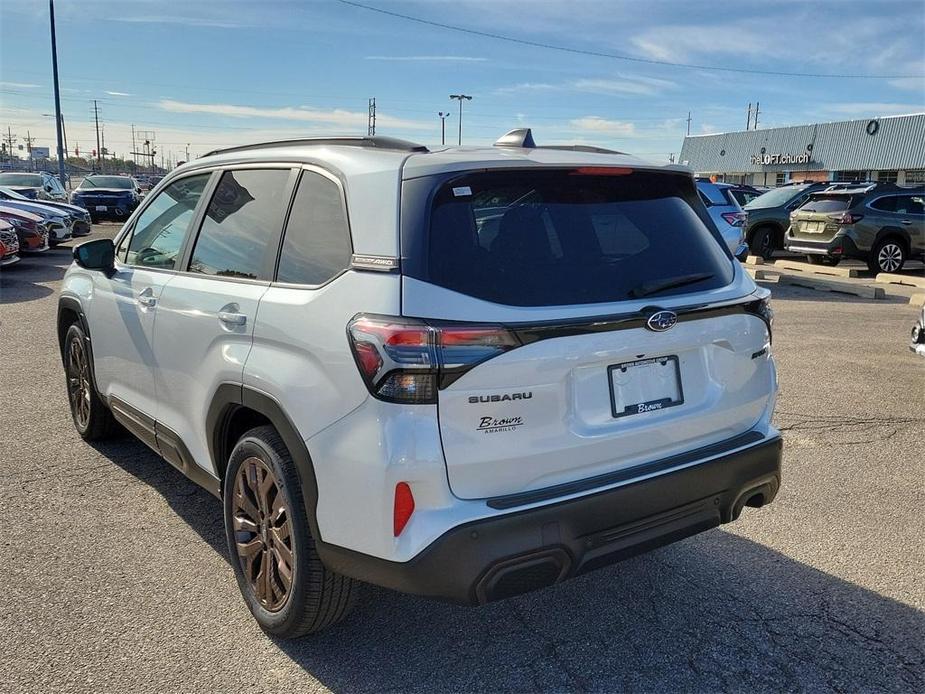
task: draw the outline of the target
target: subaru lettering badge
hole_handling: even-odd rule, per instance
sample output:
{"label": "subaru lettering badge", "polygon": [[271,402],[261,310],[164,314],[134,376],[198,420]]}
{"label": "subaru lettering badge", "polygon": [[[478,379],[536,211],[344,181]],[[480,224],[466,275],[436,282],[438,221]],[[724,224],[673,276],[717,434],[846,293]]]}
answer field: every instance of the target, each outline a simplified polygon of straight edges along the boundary
{"label": "subaru lettering badge", "polygon": [[654,313],[648,318],[646,326],[650,330],[658,332],[666,331],[673,327],[677,321],[677,314],[672,311],[667,310],[663,310]]}

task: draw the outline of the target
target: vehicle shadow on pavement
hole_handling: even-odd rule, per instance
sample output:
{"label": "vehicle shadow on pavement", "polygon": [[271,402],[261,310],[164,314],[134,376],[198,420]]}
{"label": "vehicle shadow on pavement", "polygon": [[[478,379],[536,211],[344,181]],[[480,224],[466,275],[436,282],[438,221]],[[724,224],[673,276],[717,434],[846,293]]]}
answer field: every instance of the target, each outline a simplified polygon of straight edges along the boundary
{"label": "vehicle shadow on pavement", "polygon": [[[312,637],[274,643],[305,671],[334,691],[679,691],[778,691],[782,690],[921,691],[925,688],[925,613],[808,566],[721,528],[538,592],[478,608],[458,607],[365,585],[357,609],[344,622]],[[219,501],[190,482],[138,442],[127,438],[93,446],[117,465],[159,492],[172,509],[213,549],[228,560]]]}
{"label": "vehicle shadow on pavement", "polygon": [[0,273],[0,304],[19,303],[43,298],[53,293],[54,289],[44,284],[60,281],[71,263],[72,255],[70,248],[59,247],[36,255],[23,255],[19,263],[5,268]]}

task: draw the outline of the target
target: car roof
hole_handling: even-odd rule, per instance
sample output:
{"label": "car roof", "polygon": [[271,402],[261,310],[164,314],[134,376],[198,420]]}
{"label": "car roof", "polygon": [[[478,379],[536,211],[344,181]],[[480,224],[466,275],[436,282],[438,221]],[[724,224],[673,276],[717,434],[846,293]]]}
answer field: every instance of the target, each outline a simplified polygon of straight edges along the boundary
{"label": "car roof", "polygon": [[528,129],[511,133],[527,132],[525,146],[501,144],[504,138],[493,146],[447,147],[431,150],[422,145],[394,138],[376,137],[310,138],[253,144],[214,151],[181,167],[187,169],[224,164],[273,161],[329,164],[347,176],[378,171],[402,169],[404,179],[455,171],[489,168],[573,166],[618,166],[673,171],[691,175],[690,169],[676,165],[656,165],[626,154],[584,145],[534,146]]}

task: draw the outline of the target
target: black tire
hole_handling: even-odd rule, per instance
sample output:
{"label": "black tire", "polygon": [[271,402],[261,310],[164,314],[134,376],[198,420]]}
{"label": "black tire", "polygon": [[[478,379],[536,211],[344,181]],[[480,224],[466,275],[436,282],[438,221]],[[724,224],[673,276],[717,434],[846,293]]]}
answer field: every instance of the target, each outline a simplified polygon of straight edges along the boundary
{"label": "black tire", "polygon": [[896,237],[887,237],[874,244],[867,261],[869,270],[874,274],[883,273],[895,273],[901,271],[908,257],[908,252],[904,243]]}
{"label": "black tire", "polygon": [[97,393],[92,376],[92,354],[89,350],[85,334],[79,324],[75,323],[68,328],[64,343],[64,363],[68,400],[73,422],[80,436],[86,441],[97,441],[111,438],[121,433],[121,429],[108,408]]}
{"label": "black tire", "polygon": [[774,229],[769,226],[763,226],[758,228],[752,233],[751,238],[748,243],[751,254],[760,256],[766,261],[771,260],[776,249],[776,235]]}
{"label": "black tire", "polygon": [[[319,557],[307,518],[298,473],[286,447],[276,430],[270,426],[261,426],[248,431],[240,438],[231,454],[223,483],[223,498],[226,534],[231,561],[242,596],[259,625],[266,633],[283,638],[295,638],[319,631],[343,619],[353,609],[359,590],[359,582],[326,569]],[[286,539],[291,539],[281,551],[290,553],[289,577],[290,585],[287,591],[283,580],[285,571],[281,569],[280,536],[272,527],[280,517],[275,500],[271,510],[265,496],[262,501],[247,484],[248,469],[273,476],[271,489],[274,499],[281,497],[287,521]],[[243,493],[254,512],[265,511],[259,523],[248,523],[248,513],[236,499]],[[260,576],[268,572],[274,585],[263,599],[258,595]],[[246,548],[257,543],[263,550],[253,552],[250,562],[239,550],[239,545]],[[282,599],[274,592],[277,587],[286,592]],[[278,605],[268,604],[270,600],[280,600]],[[250,525],[261,530],[249,530]]]}
{"label": "black tire", "polygon": [[821,265],[825,264],[825,256],[808,254],[806,257],[807,262],[813,265]]}

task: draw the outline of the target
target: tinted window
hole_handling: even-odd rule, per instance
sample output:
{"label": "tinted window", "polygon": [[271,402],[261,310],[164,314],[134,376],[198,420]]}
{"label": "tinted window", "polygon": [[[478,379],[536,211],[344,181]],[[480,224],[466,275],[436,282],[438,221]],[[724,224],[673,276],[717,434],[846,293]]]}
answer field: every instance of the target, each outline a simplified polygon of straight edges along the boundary
{"label": "tinted window", "polygon": [[896,207],[896,197],[894,196],[880,198],[872,202],[869,206],[875,209],[883,211],[895,211]]}
{"label": "tinted window", "polygon": [[643,287],[702,274],[702,278],[684,286],[657,292],[658,296],[722,287],[732,279],[731,262],[723,247],[698,214],[698,192],[687,176],[618,170],[621,174],[601,175],[598,170],[513,171],[476,173],[449,180],[435,194],[423,244],[403,236],[403,251],[420,248],[427,262],[422,264],[414,257],[402,262],[407,274],[480,299],[516,306],[561,305],[610,302],[639,297]]}
{"label": "tinted window", "polygon": [[913,214],[920,215],[925,214],[925,209],[923,209],[923,203],[925,200],[922,196],[897,196],[896,201],[896,212],[902,214]]}
{"label": "tinted window", "polygon": [[[175,270],[181,246],[192,221],[195,209],[211,174],[202,174],[181,179],[172,183],[157,195],[138,217],[124,260],[127,264]],[[122,257],[122,243],[118,254]]]}
{"label": "tinted window", "polygon": [[769,191],[757,197],[748,203],[748,208],[753,209],[770,208],[785,205],[810,186],[806,185],[797,185],[779,188]]}
{"label": "tinted window", "polygon": [[286,229],[277,277],[278,281],[283,282],[317,285],[330,279],[349,265],[352,251],[347,220],[340,189],[336,183],[320,174],[306,171],[302,176]]}
{"label": "tinted window", "polygon": [[269,279],[268,261],[271,253],[275,259],[275,243],[269,247],[278,237],[286,207],[286,185],[291,172],[287,169],[243,170],[224,173],[210,202],[193,251],[189,271],[203,274],[254,279]]}
{"label": "tinted window", "polygon": [[42,176],[38,174],[2,173],[0,173],[0,184],[7,186],[22,187],[40,187],[43,185]]}
{"label": "tinted window", "polygon": [[134,182],[131,178],[122,176],[89,176],[82,181],[79,188],[89,188],[87,189],[100,188],[125,189],[130,190],[135,188]]}
{"label": "tinted window", "polygon": [[807,203],[800,208],[801,211],[806,212],[829,213],[842,212],[852,207],[855,200],[855,196],[845,195],[813,195]]}

